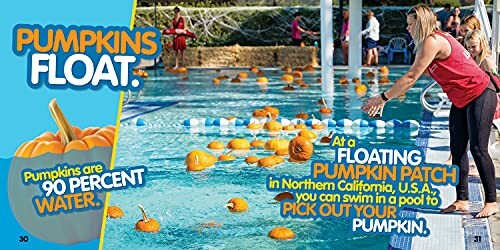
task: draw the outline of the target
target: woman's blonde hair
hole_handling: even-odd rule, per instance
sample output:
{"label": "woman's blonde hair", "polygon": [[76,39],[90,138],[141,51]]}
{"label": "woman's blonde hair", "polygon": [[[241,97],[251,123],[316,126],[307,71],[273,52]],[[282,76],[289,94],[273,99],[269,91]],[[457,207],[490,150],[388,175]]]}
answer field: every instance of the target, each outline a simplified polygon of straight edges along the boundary
{"label": "woman's blonde hair", "polygon": [[413,36],[413,40],[415,45],[415,52],[419,50],[422,46],[426,38],[433,34],[437,30],[436,25],[436,19],[432,10],[428,7],[424,5],[418,5],[413,7],[407,12],[407,16],[414,16],[416,19],[415,27]]}
{"label": "woman's blonde hair", "polygon": [[481,30],[481,25],[479,19],[474,15],[469,15],[462,20],[461,25],[465,25],[471,30]]}
{"label": "woman's blonde hair", "polygon": [[481,47],[481,51],[479,55],[475,60],[479,66],[488,55],[492,55],[492,53],[489,47],[489,43],[488,42],[485,33],[480,30],[474,30],[469,32],[468,32],[464,39],[464,43],[467,45],[471,40],[475,40],[480,42],[479,43]]}

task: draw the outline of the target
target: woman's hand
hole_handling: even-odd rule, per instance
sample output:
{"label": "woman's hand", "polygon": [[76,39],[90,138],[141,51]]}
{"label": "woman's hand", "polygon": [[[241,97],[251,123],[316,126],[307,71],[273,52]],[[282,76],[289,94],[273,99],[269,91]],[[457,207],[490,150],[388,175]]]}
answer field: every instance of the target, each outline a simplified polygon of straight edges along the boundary
{"label": "woman's hand", "polygon": [[382,113],[385,105],[385,101],[383,101],[381,96],[378,95],[369,99],[368,100],[362,107],[361,110],[366,113],[371,117],[377,117],[382,116]]}

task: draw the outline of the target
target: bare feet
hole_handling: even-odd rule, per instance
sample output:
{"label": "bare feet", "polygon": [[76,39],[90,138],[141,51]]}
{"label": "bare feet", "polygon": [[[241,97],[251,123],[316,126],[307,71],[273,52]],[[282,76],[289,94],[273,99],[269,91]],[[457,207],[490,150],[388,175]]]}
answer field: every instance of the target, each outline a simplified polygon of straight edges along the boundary
{"label": "bare feet", "polygon": [[441,209],[441,213],[451,213],[459,211],[460,212],[466,212],[469,210],[469,206],[468,201],[464,200],[458,200],[456,201],[446,208],[445,209]]}
{"label": "bare feet", "polygon": [[474,217],[478,218],[486,218],[499,212],[499,210],[496,202],[488,202],[490,203],[486,203],[482,210]]}

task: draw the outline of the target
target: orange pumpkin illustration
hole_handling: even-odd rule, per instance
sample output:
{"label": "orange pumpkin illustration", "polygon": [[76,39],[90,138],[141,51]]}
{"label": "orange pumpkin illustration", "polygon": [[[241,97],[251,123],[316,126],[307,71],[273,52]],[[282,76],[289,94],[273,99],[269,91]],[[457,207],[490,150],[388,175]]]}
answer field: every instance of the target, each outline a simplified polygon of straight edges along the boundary
{"label": "orange pumpkin illustration", "polygon": [[82,130],[75,126],[71,126],[57,104],[56,100],[54,99],[49,102],[49,109],[51,114],[59,129],[59,133],[55,134],[48,132],[43,133],[38,137],[31,141],[25,142],[19,147],[15,153],[15,157],[28,158],[39,156],[46,153],[61,154],[74,150],[89,150],[95,147],[109,147],[113,145],[114,139],[114,126],[109,126],[101,128],[89,128]]}

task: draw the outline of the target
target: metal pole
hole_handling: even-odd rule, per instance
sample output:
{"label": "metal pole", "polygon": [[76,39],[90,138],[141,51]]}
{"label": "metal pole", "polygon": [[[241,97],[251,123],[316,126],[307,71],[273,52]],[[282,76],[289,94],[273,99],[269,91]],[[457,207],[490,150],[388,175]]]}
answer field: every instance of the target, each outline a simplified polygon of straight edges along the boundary
{"label": "metal pole", "polygon": [[333,106],[333,94],[334,90],[333,83],[333,24],[332,6],[333,8],[332,0],[321,0],[320,4],[321,24],[321,64],[322,86],[322,96],[326,101],[328,106],[331,107]]}
{"label": "metal pole", "polygon": [[498,0],[494,0],[493,6],[492,17],[492,38],[491,40],[493,57],[495,61],[495,63],[498,63],[499,45],[499,40],[500,18],[499,13],[500,15],[500,3]]}
{"label": "metal pole", "polygon": [[348,62],[349,72],[348,74],[350,78],[358,77],[359,78],[361,77],[362,55],[362,37],[361,33],[362,29],[362,0],[356,0],[354,1],[349,1],[349,25],[350,29],[349,44],[349,57]]}

